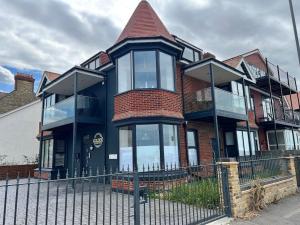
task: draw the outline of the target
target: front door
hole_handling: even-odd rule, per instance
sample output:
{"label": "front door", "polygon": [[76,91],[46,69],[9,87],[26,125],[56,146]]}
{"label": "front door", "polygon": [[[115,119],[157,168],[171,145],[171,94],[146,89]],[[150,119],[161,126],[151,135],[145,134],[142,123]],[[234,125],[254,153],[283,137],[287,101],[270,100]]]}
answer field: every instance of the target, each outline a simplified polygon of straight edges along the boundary
{"label": "front door", "polygon": [[92,138],[90,134],[84,134],[82,137],[82,150],[81,155],[82,153],[81,162],[81,171],[84,171],[89,172],[89,170],[91,167],[92,148],[93,147]]}
{"label": "front door", "polygon": [[86,174],[90,173],[95,174],[96,172],[98,168],[100,172],[103,171],[104,166],[105,162],[105,155],[104,140],[103,135],[101,131],[103,130],[99,129],[92,129],[87,132],[84,132],[82,136],[81,160],[80,162],[81,166],[81,171],[86,171],[85,175]]}
{"label": "front door", "polygon": [[237,146],[236,148],[235,139],[235,133],[231,131],[229,132],[225,132],[225,157],[237,157],[238,155]]}

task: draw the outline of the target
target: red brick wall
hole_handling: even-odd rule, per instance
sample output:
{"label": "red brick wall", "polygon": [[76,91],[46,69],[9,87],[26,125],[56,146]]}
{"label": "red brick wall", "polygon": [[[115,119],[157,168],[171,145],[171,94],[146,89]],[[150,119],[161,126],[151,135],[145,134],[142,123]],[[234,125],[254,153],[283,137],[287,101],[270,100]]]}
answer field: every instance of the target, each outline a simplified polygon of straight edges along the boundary
{"label": "red brick wall", "polygon": [[0,180],[3,179],[5,179],[7,174],[10,179],[15,179],[16,177],[17,179],[18,173],[20,178],[25,178],[29,176],[29,173],[32,177],[34,174],[34,169],[37,168],[37,165],[35,164],[31,165],[14,165],[0,166]]}
{"label": "red brick wall", "polygon": [[262,94],[256,91],[252,90],[251,89],[251,94],[253,97],[255,108],[256,118],[257,123],[261,117],[262,118],[263,118],[263,114],[262,101]]}
{"label": "red brick wall", "polygon": [[193,129],[197,130],[198,136],[198,145],[199,149],[198,150],[198,154],[200,154],[200,162],[203,163],[211,163],[213,159],[213,151],[211,141],[211,139],[215,137],[214,132],[214,125],[211,123],[196,121],[198,122],[192,121],[194,122],[188,122],[187,129]]}
{"label": "red brick wall", "polygon": [[113,120],[114,121],[135,117],[156,116],[161,116],[172,117],[176,118],[183,119],[181,103],[181,95],[167,91],[154,89],[156,90],[134,90],[126,92],[116,96],[114,102],[115,110],[115,114]]}
{"label": "red brick wall", "polygon": [[263,128],[259,128],[258,133],[260,145],[260,149],[261,151],[265,151],[269,149],[268,148],[267,141],[266,132]]}
{"label": "red brick wall", "polygon": [[266,71],[266,68],[265,63],[261,58],[258,53],[253,53],[255,54],[252,54],[248,56],[245,57],[246,62],[248,62],[250,64],[254,65],[258,68],[264,71]]}
{"label": "red brick wall", "polygon": [[115,121],[134,117],[161,116],[183,119],[182,110],[181,85],[181,72],[180,65],[176,65],[176,93],[164,90],[155,89],[135,90],[128,91],[115,96],[114,103],[114,107],[115,113],[113,119]]}
{"label": "red brick wall", "polygon": [[196,92],[200,90],[211,86],[210,84],[204,81],[199,80],[195,78],[188,76],[184,76],[183,79],[184,97],[184,102],[185,112],[189,112],[193,111],[196,96]]}

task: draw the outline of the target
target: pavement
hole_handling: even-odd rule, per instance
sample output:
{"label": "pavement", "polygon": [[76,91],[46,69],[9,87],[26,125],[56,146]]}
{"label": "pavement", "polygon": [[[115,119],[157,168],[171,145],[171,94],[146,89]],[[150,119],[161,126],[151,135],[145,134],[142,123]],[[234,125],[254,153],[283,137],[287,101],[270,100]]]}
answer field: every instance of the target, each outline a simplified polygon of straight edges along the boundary
{"label": "pavement", "polygon": [[299,225],[300,223],[300,193],[297,194],[284,199],[283,199],[276,204],[272,204],[270,205],[260,213],[260,215],[250,220],[245,220],[237,219],[230,223],[232,225]]}

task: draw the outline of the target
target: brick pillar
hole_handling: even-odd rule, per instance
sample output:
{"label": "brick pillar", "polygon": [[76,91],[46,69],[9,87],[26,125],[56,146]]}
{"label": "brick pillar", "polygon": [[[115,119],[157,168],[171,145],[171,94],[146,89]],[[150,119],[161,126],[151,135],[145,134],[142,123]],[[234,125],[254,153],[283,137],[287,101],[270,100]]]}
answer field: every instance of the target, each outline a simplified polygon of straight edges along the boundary
{"label": "brick pillar", "polygon": [[295,192],[297,189],[297,183],[296,172],[295,161],[295,157],[291,156],[285,157],[286,160],[288,160],[288,171],[293,177]]}
{"label": "brick pillar", "polygon": [[242,194],[240,186],[238,170],[238,163],[235,159],[231,158],[230,157],[229,161],[219,163],[227,168],[228,178],[229,195],[231,207],[231,212],[233,217],[240,217],[244,215],[245,211],[245,206],[243,203],[242,198]]}

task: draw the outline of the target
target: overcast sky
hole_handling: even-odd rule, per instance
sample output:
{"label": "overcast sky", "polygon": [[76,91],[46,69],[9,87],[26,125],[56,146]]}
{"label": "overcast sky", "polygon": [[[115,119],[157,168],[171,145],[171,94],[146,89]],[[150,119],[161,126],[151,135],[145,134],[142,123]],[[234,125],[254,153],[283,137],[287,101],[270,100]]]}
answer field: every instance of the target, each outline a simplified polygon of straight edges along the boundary
{"label": "overcast sky", "polygon": [[[14,73],[10,68],[15,67],[23,69],[47,70],[62,73],[75,64],[79,64],[86,59],[101,50],[105,50],[113,44],[137,5],[139,0],[56,0],[2,0],[0,10],[0,84],[7,84],[12,86]],[[298,63],[289,9],[288,0],[252,0],[246,1],[232,0],[148,0],[170,32],[190,42],[206,51],[210,51],[222,60],[253,49],[258,48],[273,62],[280,65],[300,79],[300,71]],[[297,22],[300,30],[300,1],[294,1],[294,8]]]}

